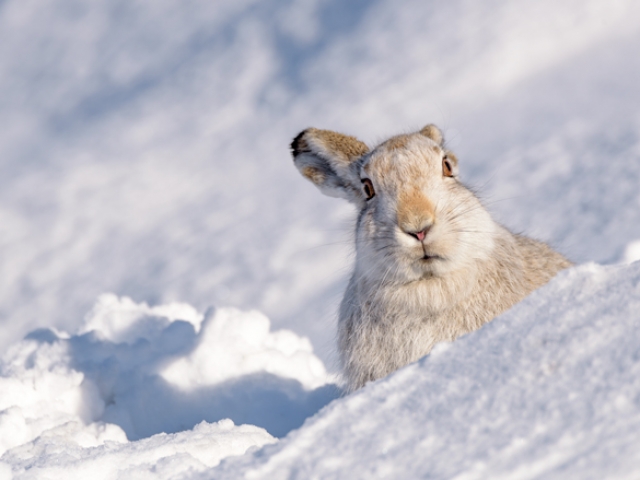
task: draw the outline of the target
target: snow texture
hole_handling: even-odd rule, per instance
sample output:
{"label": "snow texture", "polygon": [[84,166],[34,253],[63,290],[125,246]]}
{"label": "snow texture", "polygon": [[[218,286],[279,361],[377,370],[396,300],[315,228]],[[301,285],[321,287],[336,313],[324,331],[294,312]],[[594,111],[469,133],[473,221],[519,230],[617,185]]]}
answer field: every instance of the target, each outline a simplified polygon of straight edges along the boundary
{"label": "snow texture", "polygon": [[349,270],[352,210],[338,200],[322,197],[292,169],[288,146],[294,135],[307,126],[339,130],[371,142],[433,122],[440,125],[461,162],[462,179],[476,188],[502,222],[554,244],[575,261],[621,261],[627,242],[640,239],[638,158],[640,154],[640,61],[638,57],[640,4],[631,0],[558,0],[425,2],[421,0],[202,1],[53,0],[44,5],[34,0],[6,0],[0,10],[0,164],[0,246],[4,265],[0,272],[0,345],[6,347],[39,326],[75,331],[97,297],[106,291],[151,304],[185,302],[204,312],[212,304],[264,311],[277,329],[287,328],[311,339],[315,351],[332,372],[337,369],[334,350],[335,310]]}
{"label": "snow texture", "polygon": [[[162,479],[173,473],[213,466],[223,457],[242,453],[250,447],[276,441],[272,435],[282,436],[339,394],[319,359],[313,355],[310,341],[287,331],[270,332],[269,320],[258,312],[243,312],[233,309],[221,309],[203,316],[186,304],[173,304],[151,307],[111,295],[102,295],[75,336],[51,329],[36,330],[9,349],[0,362],[0,460],[13,467],[17,478],[63,478],[86,478],[86,473],[96,467],[100,474],[91,478],[132,478],[151,469]],[[234,426],[234,422],[251,425]]]}
{"label": "snow texture", "polygon": [[171,434],[160,433],[140,441],[128,443],[118,440],[94,437],[76,424],[68,423],[40,436],[34,441],[13,449],[3,456],[6,465],[12,465],[14,478],[34,479],[41,478],[79,479],[113,479],[176,478],[217,465],[223,457],[243,454],[250,447],[260,446],[275,441],[264,429],[248,425],[236,426],[228,419],[212,424],[203,421],[190,431]]}
{"label": "snow texture", "polygon": [[[424,1],[420,0],[223,0],[219,1],[5,0],[0,5],[0,348],[0,480],[12,478],[325,478],[362,476],[386,478],[637,478],[640,467],[632,451],[638,449],[637,323],[640,246],[640,3],[629,0]],[[577,263],[582,264],[486,327],[351,396],[341,398],[336,382],[335,312],[351,266],[353,212],[346,203],[322,196],[292,168],[288,144],[301,129],[312,126],[356,135],[368,144],[433,122],[443,128],[448,146],[459,156],[462,180],[473,188],[500,223],[548,242]],[[262,449],[236,459],[220,460],[265,445]]]}
{"label": "snow texture", "polygon": [[488,325],[452,343],[440,344],[429,356],[329,406],[280,443],[245,457],[225,461],[218,469],[196,478],[248,478],[281,479],[345,478],[345,472],[357,472],[357,478],[512,479],[569,479],[636,478],[640,469],[640,347],[640,261],[628,266],[603,267],[591,263],[560,273],[555,280]]}

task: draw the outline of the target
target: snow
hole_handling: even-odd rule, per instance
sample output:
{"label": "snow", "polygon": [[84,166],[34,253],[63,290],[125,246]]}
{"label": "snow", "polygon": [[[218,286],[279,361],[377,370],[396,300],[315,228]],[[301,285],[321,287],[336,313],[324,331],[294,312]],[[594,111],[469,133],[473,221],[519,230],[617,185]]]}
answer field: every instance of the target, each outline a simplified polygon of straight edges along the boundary
{"label": "snow", "polygon": [[[638,389],[633,375],[640,227],[640,81],[640,4],[627,0],[542,0],[469,2],[294,0],[191,1],[53,0],[6,0],[0,10],[0,246],[0,478],[160,478],[257,476],[330,477],[355,470],[381,477],[480,478],[601,477],[634,478]],[[348,204],[319,195],[292,167],[287,144],[307,126],[339,130],[372,144],[390,135],[415,130],[430,122],[438,124],[459,158],[462,180],[474,188],[499,222],[550,243],[580,265],[490,325],[352,396],[340,398],[335,347],[335,312],[350,269],[353,213]],[[238,459],[221,459],[272,443]]]}
{"label": "snow", "polygon": [[[627,242],[640,237],[640,226],[633,219],[638,174],[632,163],[639,149],[637,32],[640,5],[630,1],[526,1],[516,4],[495,0],[478,5],[460,0],[443,5],[415,0],[358,2],[312,1],[173,2],[162,0],[149,4],[107,0],[56,0],[43,7],[32,1],[8,0],[0,13],[0,89],[3,93],[0,141],[3,170],[0,192],[0,245],[4,253],[0,279],[0,344],[6,347],[39,326],[75,331],[97,297],[106,291],[151,304],[187,303],[203,313],[211,304],[263,311],[278,329],[290,329],[310,338],[317,353],[330,370],[336,371],[334,346],[335,310],[349,270],[351,209],[346,204],[320,196],[291,167],[288,145],[295,134],[307,126],[337,129],[371,142],[433,122],[441,126],[461,161],[462,180],[476,186],[505,224],[552,242],[577,261],[617,262]],[[563,222],[564,217],[580,215],[583,222]]]}
{"label": "snow", "polygon": [[488,325],[452,343],[441,344],[425,358],[329,406],[281,442],[248,456],[227,460],[218,468],[196,478],[247,478],[344,478],[344,472],[357,472],[358,478],[437,478],[476,479],[635,478],[640,468],[640,336],[637,325],[640,320],[640,261],[630,265],[603,266],[588,264],[560,273],[554,280]]}
{"label": "snow", "polygon": [[171,434],[161,433],[136,442],[110,441],[101,438],[99,443],[92,437],[86,442],[87,432],[78,435],[79,427],[73,424],[66,424],[53,431],[40,436],[37,440],[12,450],[3,457],[13,466],[14,478],[65,478],[70,479],[97,478],[101,479],[118,478],[140,479],[147,478],[171,478],[204,470],[218,464],[223,457],[242,454],[250,447],[261,446],[276,440],[260,428],[248,425],[236,426],[229,419],[211,424],[203,421],[190,431]]}
{"label": "snow", "polygon": [[270,331],[270,321],[258,312],[244,312],[230,308],[209,311],[206,315],[199,314],[189,305],[173,304],[151,307],[109,294],[100,297],[76,335],[49,329],[35,330],[5,353],[0,363],[0,459],[12,466],[18,478],[68,474],[67,478],[82,478],[89,469],[98,468],[103,478],[133,477],[162,461],[155,475],[165,479],[182,467],[198,471],[215,465],[225,456],[244,453],[249,447],[263,445],[301,425],[302,421],[337,396],[339,391],[321,361],[313,354],[310,342],[289,331]]}

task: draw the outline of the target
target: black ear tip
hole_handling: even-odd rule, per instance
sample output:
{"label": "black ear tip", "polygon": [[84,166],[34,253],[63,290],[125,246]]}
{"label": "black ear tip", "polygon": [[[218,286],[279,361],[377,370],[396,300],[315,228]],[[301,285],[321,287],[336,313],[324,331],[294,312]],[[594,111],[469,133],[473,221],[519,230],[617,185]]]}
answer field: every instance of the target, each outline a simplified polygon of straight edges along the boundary
{"label": "black ear tip", "polygon": [[300,154],[300,153],[309,152],[309,147],[307,142],[304,137],[308,130],[304,130],[298,134],[293,140],[290,146],[291,151],[294,157]]}

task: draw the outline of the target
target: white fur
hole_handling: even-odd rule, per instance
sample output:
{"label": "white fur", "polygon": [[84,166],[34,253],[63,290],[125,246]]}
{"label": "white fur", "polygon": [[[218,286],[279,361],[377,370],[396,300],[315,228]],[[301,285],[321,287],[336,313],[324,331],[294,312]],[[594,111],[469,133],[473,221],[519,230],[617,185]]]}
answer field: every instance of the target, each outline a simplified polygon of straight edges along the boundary
{"label": "white fur", "polygon": [[[449,341],[478,328],[546,282],[561,269],[569,266],[570,262],[543,243],[513,234],[493,221],[479,201],[457,178],[457,159],[450,157],[448,176],[442,163],[447,159],[440,132],[432,125],[418,133],[392,138],[366,154],[349,156],[344,153],[356,150],[344,146],[355,139],[330,132],[312,129],[302,132],[292,144],[297,168],[312,166],[329,178],[321,184],[312,179],[322,191],[342,189],[341,195],[354,203],[360,210],[356,227],[356,259],[354,271],[340,307],[338,341],[341,359],[349,390],[354,390],[428,354],[436,342]],[[375,196],[367,201],[362,186],[356,179],[368,179],[375,189]],[[414,233],[428,228],[422,242]]]}

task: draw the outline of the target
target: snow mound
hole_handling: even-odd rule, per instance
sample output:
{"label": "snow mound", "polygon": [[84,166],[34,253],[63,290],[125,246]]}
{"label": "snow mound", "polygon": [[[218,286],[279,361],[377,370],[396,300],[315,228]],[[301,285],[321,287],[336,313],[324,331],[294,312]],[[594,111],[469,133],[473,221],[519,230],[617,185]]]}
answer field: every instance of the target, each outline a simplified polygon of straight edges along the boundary
{"label": "snow mound", "polygon": [[[309,340],[287,331],[270,332],[270,321],[259,312],[243,312],[233,309],[211,309],[204,316],[188,305],[172,304],[152,307],[112,295],[102,295],[76,334],[72,335],[52,329],[36,330],[6,352],[0,361],[0,461],[12,465],[15,472],[55,472],[53,465],[77,464],[78,479],[86,462],[115,462],[118,473],[148,469],[156,462],[168,473],[182,452],[188,450],[190,456],[183,465],[198,470],[215,465],[224,456],[244,452],[249,446],[267,443],[301,425],[304,420],[338,395],[339,390],[319,359],[314,355]],[[114,467],[105,471],[103,478],[113,478]],[[193,452],[206,444],[208,451],[200,455]]]}
{"label": "snow mound", "polygon": [[158,337],[167,326],[177,320],[185,321],[193,325],[195,332],[199,331],[204,317],[188,304],[175,303],[150,307],[145,303],[138,304],[126,297],[120,298],[112,294],[103,294],[98,299],[92,310],[79,330],[79,334],[94,332],[99,338],[118,343],[134,343],[139,339],[151,340]]}
{"label": "snow mound", "polygon": [[[173,363],[162,371],[162,376],[168,381],[186,390],[204,384],[216,384],[228,379],[262,371],[285,378],[295,379],[307,388],[317,388],[327,383],[328,375],[322,362],[313,355],[313,349],[309,340],[286,330],[271,333],[269,321],[262,313],[255,311],[246,313],[231,309],[217,312],[202,333],[200,343],[194,351]],[[221,370],[220,365],[226,366]]]}
{"label": "snow mound", "polygon": [[224,461],[220,466],[200,478],[344,478],[354,475],[360,478],[500,479],[635,478],[640,468],[640,372],[640,263],[603,267],[591,263],[564,272],[515,307],[481,329],[454,342],[437,347],[431,355],[329,406],[282,442],[250,455]]}
{"label": "snow mound", "polygon": [[[276,441],[264,429],[248,425],[236,426],[228,419],[212,424],[203,421],[192,430],[173,434],[158,434],[149,438],[130,443],[108,442],[91,448],[74,441],[78,430],[76,425],[62,425],[54,435],[48,432],[28,444],[15,448],[3,457],[5,464],[13,465],[13,479],[30,478],[103,479],[175,478],[184,474],[198,472],[217,465],[223,457],[242,454],[250,447],[262,445]],[[0,480],[3,471],[0,463]]]}

